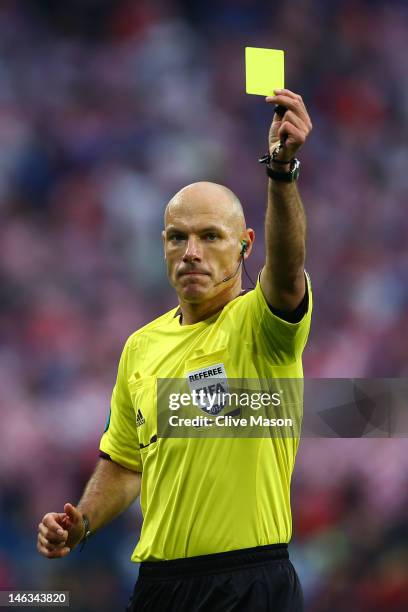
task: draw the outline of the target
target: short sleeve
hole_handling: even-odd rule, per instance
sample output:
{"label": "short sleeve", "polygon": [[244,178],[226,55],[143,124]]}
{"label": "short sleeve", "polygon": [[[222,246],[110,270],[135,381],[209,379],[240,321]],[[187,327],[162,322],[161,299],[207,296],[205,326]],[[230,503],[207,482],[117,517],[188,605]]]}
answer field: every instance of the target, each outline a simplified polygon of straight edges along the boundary
{"label": "short sleeve", "polygon": [[[245,295],[247,312],[242,312],[241,325],[242,331],[247,334],[251,333],[254,345],[257,346],[257,350],[275,364],[284,366],[289,365],[300,359],[308,337],[310,329],[313,304],[312,288],[309,276],[305,271],[308,295],[308,307],[302,318],[297,323],[292,323],[281,318],[272,312],[262,290],[259,279],[254,290]],[[245,331],[246,326],[252,328]]]}
{"label": "short sleeve", "polygon": [[127,362],[128,364],[128,341],[123,350],[119,363],[116,383],[114,387],[111,400],[110,413],[107,422],[105,431],[101,439],[99,448],[102,452],[107,454],[113,461],[131,470],[142,472],[142,466],[136,424],[135,414],[128,387]]}

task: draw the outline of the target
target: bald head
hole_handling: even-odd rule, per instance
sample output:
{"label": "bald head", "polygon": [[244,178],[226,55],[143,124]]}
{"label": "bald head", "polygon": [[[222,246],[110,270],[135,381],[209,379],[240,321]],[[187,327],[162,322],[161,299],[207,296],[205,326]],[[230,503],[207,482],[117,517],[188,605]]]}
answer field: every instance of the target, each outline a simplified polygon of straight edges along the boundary
{"label": "bald head", "polygon": [[216,183],[208,182],[196,182],[185,187],[175,194],[166,207],[164,217],[165,227],[174,216],[187,215],[193,217],[198,214],[203,215],[215,215],[239,234],[245,231],[246,226],[244,214],[242,206],[238,198],[231,190],[224,186]]}
{"label": "bald head", "polygon": [[[184,319],[191,323],[220,308],[231,299],[239,295],[241,288],[241,264],[250,254],[255,235],[253,229],[246,227],[244,215],[240,201],[234,193],[223,185],[207,182],[197,182],[183,188],[171,199],[166,208],[164,221],[166,226],[162,233],[164,252],[169,280],[178,295],[180,303],[184,307],[183,318],[191,309],[191,317]],[[197,314],[201,308],[201,315]]]}

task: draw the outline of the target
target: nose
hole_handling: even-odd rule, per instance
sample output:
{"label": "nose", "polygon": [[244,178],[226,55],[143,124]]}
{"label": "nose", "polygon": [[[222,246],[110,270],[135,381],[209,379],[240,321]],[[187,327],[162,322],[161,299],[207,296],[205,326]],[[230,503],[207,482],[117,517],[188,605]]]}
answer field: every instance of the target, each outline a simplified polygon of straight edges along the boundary
{"label": "nose", "polygon": [[194,237],[189,237],[183,257],[183,261],[186,262],[197,261],[201,261],[202,255],[200,246],[198,240]]}

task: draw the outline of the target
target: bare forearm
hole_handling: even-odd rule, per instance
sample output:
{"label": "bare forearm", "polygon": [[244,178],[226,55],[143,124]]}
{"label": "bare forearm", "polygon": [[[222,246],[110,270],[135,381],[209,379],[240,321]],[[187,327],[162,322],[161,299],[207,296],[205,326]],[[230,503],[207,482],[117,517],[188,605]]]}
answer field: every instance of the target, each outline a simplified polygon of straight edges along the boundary
{"label": "bare forearm", "polygon": [[[268,204],[265,227],[266,239],[266,263],[261,278],[261,285],[265,296],[270,305],[283,310],[292,310],[297,308],[305,293],[304,263],[305,257],[306,221],[301,200],[295,182],[283,182],[275,178],[268,181]],[[287,89],[274,90],[275,95],[266,98],[266,102],[278,105],[271,124],[268,137],[269,153],[272,157],[271,166],[272,170],[282,173],[288,173],[299,151],[312,129],[311,121],[301,96]]]}
{"label": "bare forearm", "polygon": [[82,513],[87,515],[90,521],[91,530],[95,531],[108,523],[125,510],[136,498],[140,494],[141,480],[141,474],[127,469],[111,461],[101,459],[97,465],[93,474],[89,480],[78,506],[78,508]]}
{"label": "bare forearm", "polygon": [[305,255],[306,218],[300,196],[295,183],[286,183],[268,180],[268,204],[265,224],[266,270],[272,284],[278,291],[290,293],[303,274]]}

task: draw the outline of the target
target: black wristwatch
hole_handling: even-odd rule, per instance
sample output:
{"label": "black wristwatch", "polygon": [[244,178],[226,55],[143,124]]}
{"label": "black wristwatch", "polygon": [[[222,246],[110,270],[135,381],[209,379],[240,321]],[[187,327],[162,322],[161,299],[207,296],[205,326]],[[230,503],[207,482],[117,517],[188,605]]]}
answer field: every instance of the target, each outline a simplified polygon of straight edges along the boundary
{"label": "black wristwatch", "polygon": [[[268,154],[259,159],[259,162],[265,164],[267,175],[272,179],[276,181],[287,182],[289,183],[294,182],[298,179],[300,172],[300,161],[296,158],[286,161],[282,161],[274,159],[270,154]],[[288,172],[281,172],[277,170],[274,170],[271,166],[272,163],[285,164],[290,164],[290,168]]]}

